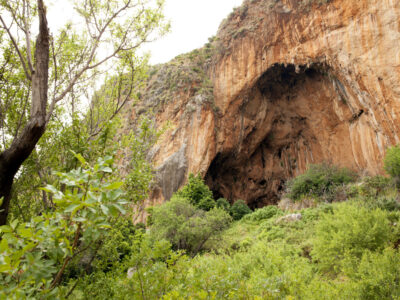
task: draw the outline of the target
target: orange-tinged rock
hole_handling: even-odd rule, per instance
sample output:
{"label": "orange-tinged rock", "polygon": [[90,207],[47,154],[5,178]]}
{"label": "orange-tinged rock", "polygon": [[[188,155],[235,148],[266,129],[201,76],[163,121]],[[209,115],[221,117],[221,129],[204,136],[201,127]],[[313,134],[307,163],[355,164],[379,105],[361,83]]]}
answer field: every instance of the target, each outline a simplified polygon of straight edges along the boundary
{"label": "orange-tinged rock", "polygon": [[248,0],[227,19],[219,29],[215,55],[205,66],[213,85],[214,101],[201,99],[201,94],[177,92],[173,94],[157,113],[158,125],[170,120],[172,126],[156,146],[154,162],[159,171],[159,185],[149,199],[149,203],[160,203],[168,199],[174,191],[184,184],[189,172],[201,173],[217,197],[222,196],[230,200],[245,199],[253,208],[276,202],[283,189],[286,180],[305,171],[308,164],[326,162],[351,168],[359,172],[377,174],[382,172],[382,161],[387,147],[399,142],[400,112],[400,0],[332,0],[320,5],[315,1],[284,0],[272,1]]}

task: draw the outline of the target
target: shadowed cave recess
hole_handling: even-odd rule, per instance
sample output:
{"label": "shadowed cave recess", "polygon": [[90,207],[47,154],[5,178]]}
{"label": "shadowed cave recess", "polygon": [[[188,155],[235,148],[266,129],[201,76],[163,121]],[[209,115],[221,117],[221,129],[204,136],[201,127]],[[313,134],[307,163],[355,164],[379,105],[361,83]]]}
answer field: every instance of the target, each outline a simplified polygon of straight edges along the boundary
{"label": "shadowed cave recess", "polygon": [[232,131],[232,136],[239,141],[233,149],[221,150],[212,161],[204,178],[216,198],[223,197],[232,202],[238,199],[244,199],[252,209],[271,204],[276,204],[285,188],[285,181],[304,172],[308,164],[325,162],[348,166],[353,164],[343,158],[353,158],[348,153],[351,149],[351,140],[349,134],[349,126],[360,118],[365,111],[352,112],[347,104],[348,96],[344,86],[325,65],[319,64],[308,66],[302,66],[275,64],[265,72],[251,89],[241,96],[246,99],[236,112],[236,132]]}

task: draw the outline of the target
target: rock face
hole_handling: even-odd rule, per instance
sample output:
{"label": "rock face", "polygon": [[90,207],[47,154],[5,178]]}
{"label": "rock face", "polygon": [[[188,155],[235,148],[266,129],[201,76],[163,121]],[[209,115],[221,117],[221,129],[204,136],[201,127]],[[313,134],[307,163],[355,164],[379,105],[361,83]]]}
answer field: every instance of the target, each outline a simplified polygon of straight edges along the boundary
{"label": "rock face", "polygon": [[[157,106],[155,118],[159,126],[168,120],[172,125],[155,148],[153,160],[159,171],[158,184],[150,198],[149,203],[158,203],[168,199],[175,190],[184,183],[188,173],[201,173],[217,198],[223,196],[229,200],[244,199],[251,207],[259,207],[276,202],[287,179],[304,172],[308,164],[326,162],[371,174],[381,173],[383,156],[387,147],[399,142],[400,116],[400,0],[254,0],[246,1],[221,24],[216,40],[207,46],[213,49],[212,54],[194,65],[209,75],[213,89],[213,99],[207,98],[201,90],[201,82],[197,80],[180,81],[176,89],[167,100]],[[147,95],[155,88],[150,83]],[[179,59],[174,62],[179,66]]]}

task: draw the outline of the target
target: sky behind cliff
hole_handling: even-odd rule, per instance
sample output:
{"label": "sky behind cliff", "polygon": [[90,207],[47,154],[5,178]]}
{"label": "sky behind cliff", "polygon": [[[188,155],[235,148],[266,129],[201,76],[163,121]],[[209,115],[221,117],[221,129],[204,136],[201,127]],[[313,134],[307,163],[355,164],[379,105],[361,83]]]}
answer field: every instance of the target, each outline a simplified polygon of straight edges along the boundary
{"label": "sky behind cliff", "polygon": [[152,64],[167,62],[176,56],[183,53],[188,52],[205,44],[211,36],[215,35],[222,20],[227,17],[234,7],[240,6],[243,0],[166,0],[165,16],[171,20],[171,32],[160,40],[146,46],[145,50],[150,50],[152,54],[151,61]]}

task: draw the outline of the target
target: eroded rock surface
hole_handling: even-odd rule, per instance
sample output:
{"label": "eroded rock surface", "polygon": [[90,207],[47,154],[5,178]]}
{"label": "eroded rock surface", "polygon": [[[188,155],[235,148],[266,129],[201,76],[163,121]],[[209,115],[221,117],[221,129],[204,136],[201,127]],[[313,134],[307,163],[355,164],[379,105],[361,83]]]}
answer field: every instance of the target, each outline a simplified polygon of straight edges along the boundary
{"label": "eroded rock surface", "polygon": [[[158,203],[167,199],[185,180],[189,172],[201,173],[217,197],[222,196],[230,200],[243,199],[253,207],[259,207],[276,202],[286,180],[303,172],[310,163],[328,162],[371,174],[381,173],[383,156],[387,147],[399,142],[400,90],[400,0],[338,0],[324,1],[274,0],[248,0],[224,21],[212,46],[213,54],[189,66],[190,71],[199,68],[209,76],[214,96],[209,98],[210,85],[204,92],[202,80],[181,80],[177,88],[160,104],[160,100],[150,92],[145,95],[153,95],[152,103],[158,103],[155,117],[159,125],[169,121],[172,125],[158,144],[154,156],[154,165],[164,172],[148,203]],[[174,60],[176,68],[187,69],[187,62]]]}

